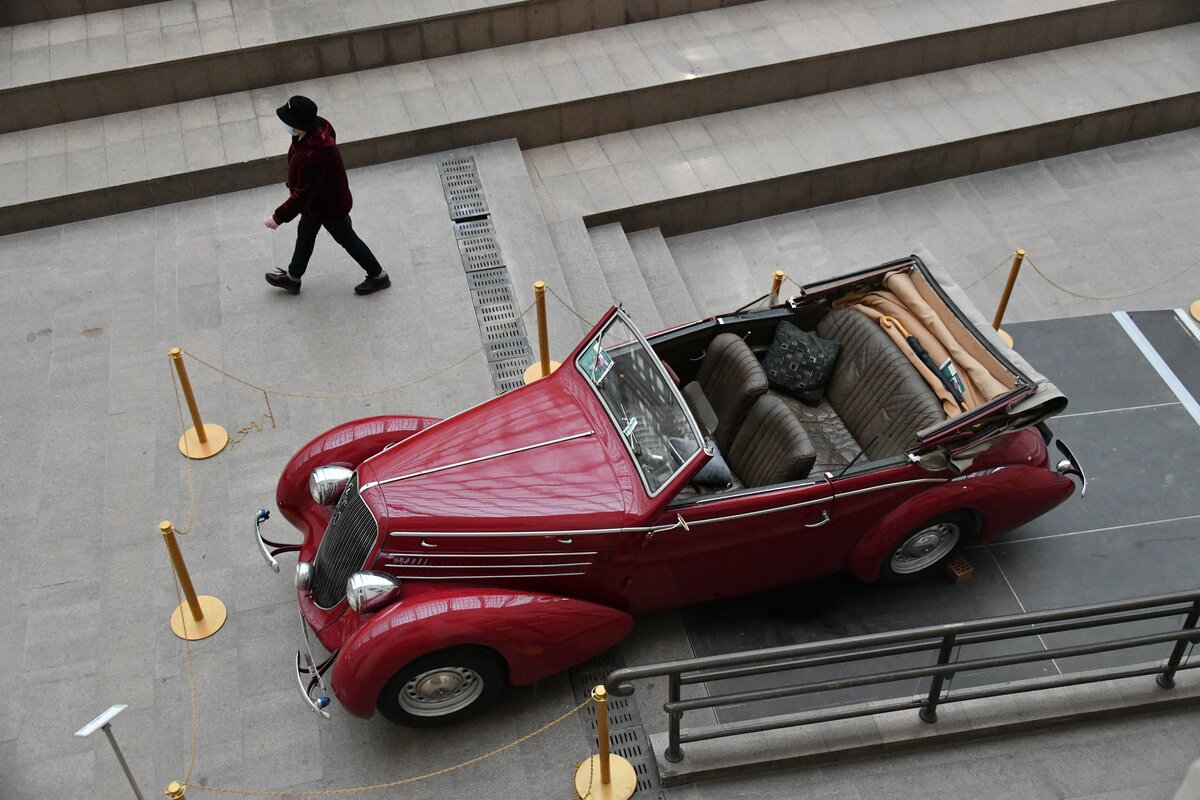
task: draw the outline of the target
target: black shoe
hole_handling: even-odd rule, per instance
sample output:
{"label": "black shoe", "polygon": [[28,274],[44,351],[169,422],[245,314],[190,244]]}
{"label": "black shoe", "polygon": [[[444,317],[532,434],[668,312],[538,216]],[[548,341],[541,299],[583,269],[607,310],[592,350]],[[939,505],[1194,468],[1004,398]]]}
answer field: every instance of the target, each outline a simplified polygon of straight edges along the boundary
{"label": "black shoe", "polygon": [[367,295],[390,287],[391,283],[389,276],[385,272],[375,277],[368,277],[361,283],[355,286],[354,292],[359,295]]}
{"label": "black shoe", "polygon": [[274,272],[265,274],[265,280],[271,285],[283,289],[293,295],[299,295],[301,288],[301,280],[292,278],[285,270],[277,269]]}

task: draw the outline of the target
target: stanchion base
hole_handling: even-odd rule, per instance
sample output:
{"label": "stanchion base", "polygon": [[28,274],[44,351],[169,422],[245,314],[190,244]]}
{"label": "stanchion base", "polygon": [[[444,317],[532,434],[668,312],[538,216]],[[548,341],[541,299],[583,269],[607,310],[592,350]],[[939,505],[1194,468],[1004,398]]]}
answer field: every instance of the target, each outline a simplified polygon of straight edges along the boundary
{"label": "stanchion base", "polygon": [[[544,377],[542,373],[540,361],[535,361],[524,373],[523,379],[526,386]],[[550,372],[552,373],[562,365],[558,362],[550,361]]]}
{"label": "stanchion base", "polygon": [[[203,619],[197,621],[192,618],[190,609],[186,601],[176,608],[171,616],[170,623],[173,631],[179,638],[193,641],[205,639],[216,633],[227,620],[227,610],[222,601],[215,597],[204,595],[197,598],[201,607]],[[186,627],[186,635],[184,625],[183,614],[187,614]]]}
{"label": "stanchion base", "polygon": [[195,428],[188,429],[179,440],[179,449],[183,455],[193,460],[206,459],[216,455],[223,450],[229,440],[228,432],[220,425],[211,423],[203,423],[207,441],[203,443],[200,442]]}
{"label": "stanchion base", "polygon": [[610,784],[601,784],[600,758],[598,754],[581,763],[577,771],[574,782],[577,795],[581,800],[628,800],[636,790],[637,776],[631,763],[619,755],[610,754]]}
{"label": "stanchion base", "polygon": [[996,329],[997,335],[1005,342],[1008,347],[1012,348],[1014,344],[1012,337],[1006,332],[1002,329]]}
{"label": "stanchion base", "polygon": [[1190,313],[1194,320],[1200,322],[1200,299],[1191,304],[1190,309]]}

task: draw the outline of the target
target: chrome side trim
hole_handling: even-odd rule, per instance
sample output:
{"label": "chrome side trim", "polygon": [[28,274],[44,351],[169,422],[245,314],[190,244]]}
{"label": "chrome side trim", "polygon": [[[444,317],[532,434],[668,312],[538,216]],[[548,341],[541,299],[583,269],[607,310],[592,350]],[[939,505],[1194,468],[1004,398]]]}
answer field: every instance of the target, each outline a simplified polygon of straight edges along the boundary
{"label": "chrome side trim", "polygon": [[535,537],[602,535],[607,534],[648,532],[652,528],[648,526],[639,527],[573,530],[549,530],[527,531],[495,532],[478,531],[472,532],[436,532],[414,531],[393,531],[389,535],[394,537],[409,536],[426,538],[499,537],[519,537],[524,538]]}
{"label": "chrome side trim", "polygon": [[[491,532],[439,532],[393,531],[389,536],[417,536],[425,538],[439,537],[450,538],[477,537],[517,537],[521,538],[572,535],[597,535],[623,533],[643,533],[666,530],[665,526],[640,526],[639,527],[579,530]],[[688,520],[691,527],[707,524],[754,517],[830,502],[836,497],[846,497],[914,484],[938,484],[948,482],[948,478],[921,478],[890,483],[847,492],[827,495],[797,503],[708,519]],[[688,508],[723,498],[718,494],[708,499],[676,508]],[[789,489],[795,487],[769,487],[753,494]],[[738,493],[737,497],[743,497],[748,495]]]}
{"label": "chrome side trim", "polygon": [[598,551],[580,551],[552,552],[545,552],[496,554],[446,553],[431,554],[427,553],[414,553],[390,552],[380,553],[385,558],[403,558],[407,557],[428,559],[451,558],[466,558],[481,559],[504,558],[546,557],[565,556],[577,557],[597,555]]}
{"label": "chrome side trim", "polygon": [[676,508],[693,507],[734,497],[747,497],[774,492],[819,485],[820,481],[811,481],[806,483],[779,485],[758,488],[750,490],[739,490],[736,494],[728,493],[720,493],[702,496],[684,505],[676,506]]}
{"label": "chrome side trim", "polygon": [[945,483],[951,479],[945,478],[921,478],[897,482],[845,492],[835,492],[835,496],[839,498],[858,495],[906,485],[928,483]]}
{"label": "chrome side trim", "polygon": [[[542,564],[530,563],[523,563],[496,565],[496,569],[559,569],[569,567],[589,567],[595,562],[589,561],[581,562],[567,562]],[[427,570],[481,569],[489,569],[487,565],[476,565],[429,564],[425,565],[415,564],[394,564],[390,563],[383,566],[406,569]]]}
{"label": "chrome side trim", "polygon": [[371,488],[407,479],[418,477],[514,454],[594,435],[593,430],[583,432],[543,442],[527,445],[522,447],[444,465],[365,484],[359,488],[359,494]]}
{"label": "chrome side trim", "polygon": [[398,572],[397,577],[406,580],[471,580],[478,579],[482,580],[499,579],[540,578],[578,576],[582,576],[588,573],[580,571],[579,572],[539,573],[495,574],[471,575],[434,576],[428,575],[410,575]]}

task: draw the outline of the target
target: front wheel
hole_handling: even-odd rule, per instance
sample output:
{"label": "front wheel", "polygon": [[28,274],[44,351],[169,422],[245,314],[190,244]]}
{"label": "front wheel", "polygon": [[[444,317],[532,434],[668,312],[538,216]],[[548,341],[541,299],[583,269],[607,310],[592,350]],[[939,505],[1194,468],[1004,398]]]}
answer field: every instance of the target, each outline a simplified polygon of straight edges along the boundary
{"label": "front wheel", "polygon": [[929,520],[903,538],[887,556],[880,569],[880,582],[894,585],[919,580],[932,574],[945,562],[958,545],[974,532],[968,517],[960,513],[950,513]]}
{"label": "front wheel", "polygon": [[385,685],[376,704],[381,714],[394,723],[415,727],[433,727],[462,721],[479,713],[496,701],[507,684],[507,673],[504,662],[495,652],[481,647],[461,646],[446,649],[418,658],[399,671]]}

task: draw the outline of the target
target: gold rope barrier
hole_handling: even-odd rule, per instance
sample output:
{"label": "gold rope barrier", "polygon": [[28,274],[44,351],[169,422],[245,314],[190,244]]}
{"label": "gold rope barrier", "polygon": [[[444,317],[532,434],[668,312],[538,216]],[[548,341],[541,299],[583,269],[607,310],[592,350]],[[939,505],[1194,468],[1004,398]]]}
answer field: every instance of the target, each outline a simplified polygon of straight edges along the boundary
{"label": "gold rope barrier", "polygon": [[194,791],[255,797],[331,797],[383,790],[416,783],[455,772],[491,759],[549,731],[574,715],[594,701],[591,697],[533,731],[519,738],[486,753],[448,767],[419,775],[387,782],[362,786],[323,790],[257,790],[239,787],[227,787],[208,785],[190,785],[184,782],[180,786]]}

